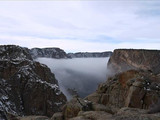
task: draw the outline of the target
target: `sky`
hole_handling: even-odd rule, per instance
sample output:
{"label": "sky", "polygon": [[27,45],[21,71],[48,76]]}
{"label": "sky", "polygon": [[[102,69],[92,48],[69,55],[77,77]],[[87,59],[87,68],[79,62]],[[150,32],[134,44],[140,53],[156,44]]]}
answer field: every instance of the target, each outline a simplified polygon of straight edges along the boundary
{"label": "sky", "polygon": [[113,51],[114,49],[123,48],[148,49],[160,49],[160,2],[157,0],[100,0],[76,0],[44,1],[0,1],[0,44],[14,44],[29,48],[38,47],[42,48],[47,47],[58,47],[63,49],[67,52],[83,52],[87,51],[90,52]]}

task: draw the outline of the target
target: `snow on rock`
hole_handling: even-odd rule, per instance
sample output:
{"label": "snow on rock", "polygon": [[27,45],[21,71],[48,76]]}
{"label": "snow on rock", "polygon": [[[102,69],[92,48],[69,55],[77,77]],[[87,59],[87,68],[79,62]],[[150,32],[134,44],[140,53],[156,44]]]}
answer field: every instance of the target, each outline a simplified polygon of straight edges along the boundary
{"label": "snow on rock", "polygon": [[3,60],[14,60],[12,59],[17,60],[27,59],[32,60],[32,58],[30,54],[29,53],[29,49],[28,48],[24,48],[19,46],[13,45],[0,45],[0,59]]}
{"label": "snow on rock", "polygon": [[[49,68],[45,65],[38,62],[33,61],[28,49],[26,48],[19,47],[19,46],[10,45],[8,46],[0,46],[0,97],[0,119],[5,119],[7,114],[5,113],[9,113],[22,116],[23,115],[42,115],[51,116],[56,112],[60,111],[61,106],[66,102],[66,98],[62,92],[60,90],[58,85],[58,81],[56,80],[54,75]],[[59,103],[63,103],[55,106],[55,103]]]}

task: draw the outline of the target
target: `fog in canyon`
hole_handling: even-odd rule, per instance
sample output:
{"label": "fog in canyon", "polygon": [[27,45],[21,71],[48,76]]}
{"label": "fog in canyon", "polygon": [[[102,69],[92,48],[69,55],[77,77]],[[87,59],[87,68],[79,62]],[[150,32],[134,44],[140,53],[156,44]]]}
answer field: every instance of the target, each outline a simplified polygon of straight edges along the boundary
{"label": "fog in canyon", "polygon": [[68,100],[71,99],[71,96],[69,92],[68,93],[68,88],[75,89],[78,93],[79,96],[83,98],[84,97],[94,92],[97,88],[98,84],[102,83],[102,82],[106,81],[107,75],[107,64],[109,57],[105,57],[107,58],[81,58],[65,59],[61,59],[43,58],[37,58],[36,61],[40,61],[39,62],[47,65],[55,75],[55,76],[58,81],[61,91],[66,95]]}

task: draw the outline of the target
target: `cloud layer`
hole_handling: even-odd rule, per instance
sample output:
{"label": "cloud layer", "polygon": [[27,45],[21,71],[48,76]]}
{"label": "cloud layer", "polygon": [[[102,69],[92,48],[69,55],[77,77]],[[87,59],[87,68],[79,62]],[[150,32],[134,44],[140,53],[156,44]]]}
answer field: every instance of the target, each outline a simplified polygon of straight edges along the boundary
{"label": "cloud layer", "polygon": [[22,46],[30,47],[60,47],[64,49],[69,52],[86,51],[99,51],[112,50],[116,48],[139,48],[156,49],[160,49],[160,36],[159,32],[160,24],[160,2],[156,1],[138,1],[134,0],[126,1],[117,0],[113,1],[59,1],[27,1],[19,2],[21,1],[8,2],[0,1],[0,44],[18,44]]}
{"label": "cloud layer", "polygon": [[65,59],[60,59],[42,58],[35,59],[36,60],[47,65],[52,71],[54,74],[55,72],[55,76],[59,83],[61,89],[68,98],[69,99],[70,99],[70,95],[69,94],[66,90],[69,88],[73,89],[75,88],[80,96],[80,97],[84,97],[94,92],[97,88],[98,84],[99,84],[102,82],[106,81],[107,77],[107,63],[109,58],[83,58]]}

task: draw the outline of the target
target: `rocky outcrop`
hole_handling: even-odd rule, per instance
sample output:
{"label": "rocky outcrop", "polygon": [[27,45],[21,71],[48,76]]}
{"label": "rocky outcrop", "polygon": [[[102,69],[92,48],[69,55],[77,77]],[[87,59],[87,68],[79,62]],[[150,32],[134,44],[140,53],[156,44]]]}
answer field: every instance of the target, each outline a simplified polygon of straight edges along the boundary
{"label": "rocky outcrop", "polygon": [[3,60],[24,60],[25,59],[32,60],[32,58],[29,52],[30,50],[28,48],[24,48],[23,46],[23,48],[19,46],[13,45],[0,45],[0,58],[1,62]]}
{"label": "rocky outcrop", "polygon": [[86,100],[80,99],[82,98],[74,97],[73,99],[66,103],[63,107],[63,115],[65,119],[67,119],[72,118],[77,116],[80,111],[88,111],[92,109],[91,106],[91,102],[90,102]]}
{"label": "rocky outcrop", "polygon": [[64,118],[62,112],[58,112],[54,114],[50,120],[64,120]]}
{"label": "rocky outcrop", "polygon": [[102,57],[110,57],[112,54],[112,52],[110,51],[106,52],[82,52],[74,53],[70,53],[66,54],[69,56],[67,57],[74,58],[86,58],[95,57],[93,58]]}
{"label": "rocky outcrop", "polygon": [[114,115],[112,117],[113,120],[159,120],[160,118],[160,113],[154,114],[147,114],[147,110],[140,109],[134,108],[130,108],[124,107],[126,108],[122,108]]}
{"label": "rocky outcrop", "polygon": [[106,112],[102,111],[81,111],[80,113],[79,111],[78,117],[73,118],[70,120],[79,120],[77,119],[82,120],[113,120],[112,117],[112,115]]}
{"label": "rocky outcrop", "polygon": [[54,58],[58,59],[63,58],[68,58],[68,57],[64,50],[63,50],[59,48],[32,48],[30,51],[31,54],[33,58],[43,57],[48,58]]}
{"label": "rocky outcrop", "polygon": [[22,117],[17,117],[17,120],[49,120],[49,118],[45,116],[26,116]]}
{"label": "rocky outcrop", "polygon": [[110,69],[113,74],[125,71],[131,69],[136,69],[151,70],[154,74],[160,73],[160,51],[158,50],[144,50],[138,49],[140,50],[132,49],[117,49],[116,51],[115,49],[112,55],[109,60],[108,65],[108,69]]}
{"label": "rocky outcrop", "polygon": [[[51,120],[159,120],[160,118],[160,113],[148,114],[148,110],[141,109],[135,108],[124,107],[118,110],[116,111],[118,112],[112,113],[112,114],[107,111],[107,106],[100,104],[95,103],[90,101],[88,101],[78,98],[73,98],[71,101],[67,102],[67,103],[63,109],[63,111],[62,113],[58,113],[54,114]],[[83,107],[84,106],[88,109],[82,109]],[[89,107],[88,105],[89,102]],[[99,109],[100,108],[102,109]]]}
{"label": "rocky outcrop", "polygon": [[113,77],[108,78],[108,80],[104,83],[99,85],[99,86],[96,92],[86,97],[86,100],[92,101],[98,103],[103,104],[110,107],[112,111],[112,112],[116,112],[119,109],[123,107],[131,107],[136,108],[147,109],[151,107],[153,105],[151,104],[157,103],[160,93],[160,75],[153,74],[152,72],[140,70],[141,71],[134,70],[130,70],[116,75]]}
{"label": "rocky outcrop", "polygon": [[0,102],[0,119],[4,120],[8,118],[7,114],[9,113],[17,115],[40,115],[51,116],[56,112],[60,111],[61,110],[61,106],[66,102],[66,98],[63,94],[59,89],[58,83],[54,75],[47,66],[38,62],[32,61],[32,58],[28,51],[28,49],[17,46],[11,45],[9,46],[0,46],[0,57],[1,55],[0,62],[0,97],[1,95]]}

